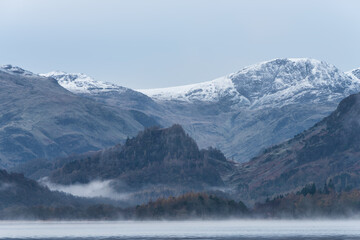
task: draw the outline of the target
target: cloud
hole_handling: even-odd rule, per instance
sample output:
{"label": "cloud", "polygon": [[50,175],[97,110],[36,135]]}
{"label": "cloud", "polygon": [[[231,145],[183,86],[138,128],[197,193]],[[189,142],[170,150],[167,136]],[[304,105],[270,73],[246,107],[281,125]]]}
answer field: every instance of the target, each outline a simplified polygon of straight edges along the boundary
{"label": "cloud", "polygon": [[40,179],[40,183],[46,186],[53,191],[59,191],[67,193],[75,196],[82,197],[92,198],[99,197],[108,198],[114,200],[125,200],[130,197],[128,193],[120,193],[111,187],[113,180],[107,180],[103,181],[99,180],[95,180],[86,184],[81,184],[63,185],[50,182],[47,178]]}

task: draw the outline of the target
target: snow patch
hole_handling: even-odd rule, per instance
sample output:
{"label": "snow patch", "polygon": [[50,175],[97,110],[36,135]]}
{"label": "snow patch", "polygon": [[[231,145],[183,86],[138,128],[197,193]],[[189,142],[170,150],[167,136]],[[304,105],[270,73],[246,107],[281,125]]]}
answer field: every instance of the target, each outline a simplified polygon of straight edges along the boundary
{"label": "snow patch", "polygon": [[193,84],[175,87],[152,89],[140,89],[136,90],[156,100],[165,101],[169,101],[173,100],[177,101],[192,102],[200,101],[207,102],[214,102],[218,101],[222,98],[225,97],[229,98],[234,101],[242,102],[247,103],[248,101],[245,97],[241,96],[236,90],[234,85],[231,79],[226,76],[211,81],[195,84]]}
{"label": "snow patch", "polygon": [[354,69],[348,72],[345,73],[350,77],[355,81],[356,81],[360,82],[360,68],[356,68],[358,69]]}
{"label": "snow patch", "polygon": [[82,73],[69,73],[58,71],[46,73],[44,74],[40,74],[40,76],[49,77],[56,79],[61,86],[70,91],[76,94],[83,93],[94,93],[94,94],[102,92],[111,92],[113,91],[118,92],[122,92],[126,91],[126,88],[110,83],[94,80],[94,79]]}
{"label": "snow patch", "polygon": [[0,66],[0,70],[7,73],[12,74],[18,74],[26,76],[34,76],[35,74],[29,71],[23,69],[19,67],[8,64],[6,65]]}

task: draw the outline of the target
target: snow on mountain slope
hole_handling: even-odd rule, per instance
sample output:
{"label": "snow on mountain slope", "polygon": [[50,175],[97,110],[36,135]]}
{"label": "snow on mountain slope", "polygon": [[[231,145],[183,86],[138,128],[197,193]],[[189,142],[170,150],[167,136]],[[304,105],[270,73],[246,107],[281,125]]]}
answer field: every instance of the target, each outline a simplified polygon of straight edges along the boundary
{"label": "snow on mountain slope", "polygon": [[360,83],[360,68],[356,68],[358,69],[354,69],[348,72],[346,72],[347,75],[356,81],[359,81]]}
{"label": "snow on mountain slope", "polygon": [[167,88],[149,89],[144,89],[136,90],[150,97],[157,100],[167,101],[172,100],[178,101],[193,102],[199,101],[214,102],[219,101],[223,97],[227,97],[232,99],[232,100],[246,103],[250,102],[246,98],[240,95],[236,89],[231,79],[227,77],[222,77],[211,81],[195,84]]}
{"label": "snow on mountain slope", "polygon": [[164,124],[165,123],[160,123],[152,117],[159,112],[163,113],[160,106],[147,96],[137,91],[114,84],[96,80],[84,74],[78,73],[52,72],[39,75],[52,78],[59,83],[59,85],[73,93],[83,97],[90,98],[100,103],[115,107],[115,108],[130,111],[134,119],[147,127]]}
{"label": "snow on mountain slope", "polygon": [[[235,108],[245,106],[253,108],[271,105],[283,106],[289,104],[306,100],[316,101],[321,101],[340,98],[360,90],[360,70],[358,69],[348,73],[344,73],[340,71],[334,66],[318,60],[305,58],[290,58],[288,59],[276,59],[259,63],[246,67],[239,71],[211,81],[200,83],[174,87],[151,89],[140,89],[135,91],[145,94],[156,101],[161,102],[171,101],[189,103],[205,102],[212,103],[218,102],[224,99]],[[55,78],[59,83],[63,87],[74,93],[85,93],[89,94],[105,92],[124,92],[128,89],[114,84],[97,81],[84,74],[59,72],[51,72],[46,74],[39,74],[42,76]]]}
{"label": "snow on mountain slope", "polygon": [[100,81],[97,81],[90,77],[84,74],[80,73],[68,73],[57,71],[47,73],[39,75],[46,77],[51,77],[57,80],[60,85],[70,91],[74,93],[88,93],[111,92],[124,92],[127,88],[122,87],[115,84],[108,83]]}
{"label": "snow on mountain slope", "polygon": [[257,107],[270,104],[276,104],[285,105],[298,100],[300,101],[310,97],[315,101],[321,101],[324,97],[329,98],[336,98],[360,90],[360,83],[339,70],[334,66],[318,60],[303,58],[290,58],[288,59],[276,59],[260,63],[250,66],[230,75],[207,82],[170,88],[148,89],[140,89],[139,91],[158,101],[174,101],[195,102],[199,101],[210,102],[216,102],[223,97],[231,97],[232,101],[242,102],[253,107]]}
{"label": "snow on mountain slope", "polygon": [[29,71],[23,69],[19,67],[8,64],[6,65],[0,66],[0,71],[2,71],[10,74],[14,74],[26,76],[33,76],[37,75]]}
{"label": "snow on mountain slope", "polygon": [[328,101],[332,99],[336,99],[345,97],[350,94],[359,91],[360,87],[359,81],[356,81],[345,74],[334,66],[319,60],[303,58],[291,58],[289,59],[277,59],[247,67],[240,71],[230,76],[240,94],[244,95],[251,101],[253,106],[277,105],[281,106],[297,102],[311,101],[314,102]]}

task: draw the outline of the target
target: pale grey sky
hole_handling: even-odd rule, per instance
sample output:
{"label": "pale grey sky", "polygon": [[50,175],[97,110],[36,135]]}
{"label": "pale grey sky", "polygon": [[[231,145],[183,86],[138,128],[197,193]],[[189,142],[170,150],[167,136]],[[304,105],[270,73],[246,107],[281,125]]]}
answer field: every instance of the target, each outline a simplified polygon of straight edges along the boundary
{"label": "pale grey sky", "polygon": [[61,70],[68,72],[83,72],[99,80],[113,82],[127,87],[140,88],[165,87],[207,81],[239,70],[245,66],[269,59],[288,57],[309,57],[327,61],[346,71],[360,66],[360,1],[355,0],[190,0],[54,0],[0,0],[0,64],[13,64],[37,73]]}

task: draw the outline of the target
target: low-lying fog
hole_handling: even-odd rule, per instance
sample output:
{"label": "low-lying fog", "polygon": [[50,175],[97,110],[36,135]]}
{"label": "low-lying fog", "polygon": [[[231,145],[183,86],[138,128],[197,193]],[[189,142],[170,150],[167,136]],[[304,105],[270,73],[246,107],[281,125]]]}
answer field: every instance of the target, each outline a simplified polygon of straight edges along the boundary
{"label": "low-lying fog", "polygon": [[46,186],[53,191],[59,191],[74,195],[80,197],[97,198],[95,197],[108,198],[114,200],[126,200],[130,195],[126,193],[120,193],[113,189],[111,184],[113,180],[103,180],[105,181],[95,180],[86,184],[80,184],[64,185],[56,184],[51,182],[46,178],[40,179],[40,183]]}
{"label": "low-lying fog", "polygon": [[150,238],[171,239],[186,239],[190,238],[195,239],[233,238],[270,239],[275,239],[279,238],[284,239],[304,238],[309,239],[339,239],[344,237],[348,239],[360,239],[360,220],[285,220],[230,220],[228,221],[172,221],[168,222],[164,221],[152,221],[136,222],[130,221],[108,222],[18,222],[6,221],[0,222],[0,238],[90,238],[96,238],[113,237],[119,239],[139,238],[146,239]]}

